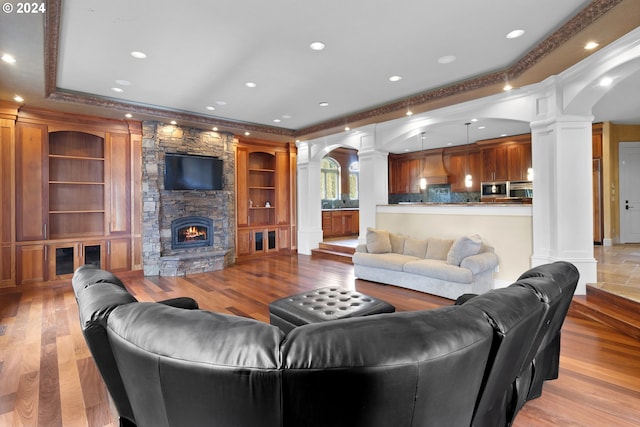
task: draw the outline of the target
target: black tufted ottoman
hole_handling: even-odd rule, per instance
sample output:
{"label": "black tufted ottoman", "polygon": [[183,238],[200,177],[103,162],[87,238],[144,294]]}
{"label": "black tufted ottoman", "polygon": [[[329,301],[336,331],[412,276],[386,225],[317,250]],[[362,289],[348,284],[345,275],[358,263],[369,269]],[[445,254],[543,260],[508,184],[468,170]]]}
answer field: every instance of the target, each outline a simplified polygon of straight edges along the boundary
{"label": "black tufted ottoman", "polygon": [[316,322],[383,313],[390,313],[396,311],[394,306],[382,300],[354,291],[334,286],[330,286],[276,300],[269,304],[270,324],[277,326],[286,333],[298,326]]}

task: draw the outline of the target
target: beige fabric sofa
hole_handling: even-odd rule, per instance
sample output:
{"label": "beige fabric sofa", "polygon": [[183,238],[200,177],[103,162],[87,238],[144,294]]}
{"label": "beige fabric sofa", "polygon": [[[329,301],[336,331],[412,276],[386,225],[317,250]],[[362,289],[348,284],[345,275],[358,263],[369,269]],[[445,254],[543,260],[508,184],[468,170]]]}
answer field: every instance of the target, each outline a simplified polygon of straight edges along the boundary
{"label": "beige fabric sofa", "polygon": [[492,247],[484,244],[479,235],[462,236],[454,240],[436,238],[418,239],[368,227],[366,238],[367,243],[358,246],[353,258],[355,276],[361,279],[399,286],[440,296],[450,299],[455,299],[466,293],[481,294],[493,288],[493,273],[498,263],[498,258]]}

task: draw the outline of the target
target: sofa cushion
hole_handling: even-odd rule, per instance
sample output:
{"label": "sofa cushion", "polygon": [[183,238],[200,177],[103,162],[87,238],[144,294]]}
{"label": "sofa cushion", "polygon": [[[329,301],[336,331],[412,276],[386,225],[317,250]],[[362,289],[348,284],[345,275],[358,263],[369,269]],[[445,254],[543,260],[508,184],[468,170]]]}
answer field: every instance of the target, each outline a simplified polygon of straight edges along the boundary
{"label": "sofa cushion", "polygon": [[353,262],[358,265],[396,271],[403,271],[403,267],[407,262],[412,261],[419,260],[419,258],[406,255],[392,253],[380,254],[376,254],[356,252],[353,256]]}
{"label": "sofa cushion", "polygon": [[470,270],[448,264],[444,260],[425,259],[406,262],[403,268],[403,272],[411,273],[441,280],[460,283],[471,283],[473,279],[472,273]]}
{"label": "sofa cushion", "polygon": [[427,240],[416,239],[412,238],[406,238],[404,244],[403,254],[420,258],[425,258],[427,250]]}
{"label": "sofa cushion", "polygon": [[398,234],[393,233],[389,233],[390,240],[391,246],[391,250],[393,253],[402,254],[404,250],[404,248],[406,236]]}
{"label": "sofa cushion", "polygon": [[379,253],[388,253],[392,250],[390,238],[388,231],[367,227],[366,239],[367,251],[374,254]]}
{"label": "sofa cushion", "polygon": [[459,266],[466,257],[478,254],[482,247],[482,241],[479,235],[476,234],[468,236],[461,236],[455,241],[448,252],[446,259],[448,264]]}
{"label": "sofa cushion", "polygon": [[450,239],[430,238],[428,240],[427,250],[425,258],[430,259],[439,260],[443,260],[443,261],[447,259],[447,255],[454,241]]}

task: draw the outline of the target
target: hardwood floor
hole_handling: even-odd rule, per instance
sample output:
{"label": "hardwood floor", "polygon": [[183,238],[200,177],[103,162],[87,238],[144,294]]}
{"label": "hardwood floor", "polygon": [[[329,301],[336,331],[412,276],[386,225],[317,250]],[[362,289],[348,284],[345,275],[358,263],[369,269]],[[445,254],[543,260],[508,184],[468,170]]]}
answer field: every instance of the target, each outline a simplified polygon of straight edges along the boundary
{"label": "hardwood floor", "polygon": [[[105,389],[80,332],[77,308],[69,280],[57,283],[43,283],[11,289],[0,289],[0,426],[116,426]],[[640,342],[599,323],[570,314],[563,327],[560,378],[545,384],[542,397],[528,403],[519,414],[514,425],[518,427],[537,426],[640,426]],[[354,279],[352,264],[300,255],[291,257],[277,257],[240,264],[220,271],[178,278],[166,277],[144,277],[138,272],[119,274],[132,293],[142,302],[181,296],[193,296],[204,309],[250,317],[268,322],[268,303],[276,298],[323,286],[338,285],[355,289],[393,303],[399,311],[429,309],[453,303],[448,300],[417,292]]]}

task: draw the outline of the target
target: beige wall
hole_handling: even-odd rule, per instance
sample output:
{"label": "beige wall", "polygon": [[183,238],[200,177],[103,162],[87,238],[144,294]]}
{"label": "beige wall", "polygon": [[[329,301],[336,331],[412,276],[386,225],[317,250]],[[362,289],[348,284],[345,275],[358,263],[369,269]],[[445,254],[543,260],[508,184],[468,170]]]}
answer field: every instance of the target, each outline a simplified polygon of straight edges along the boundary
{"label": "beige wall", "polygon": [[417,238],[437,237],[454,239],[459,236],[467,234],[479,234],[487,244],[494,247],[499,259],[499,271],[494,274],[495,287],[504,287],[516,280],[519,275],[530,268],[533,248],[531,206],[496,207],[470,206],[387,205],[377,207],[376,227],[396,233],[410,235]]}

